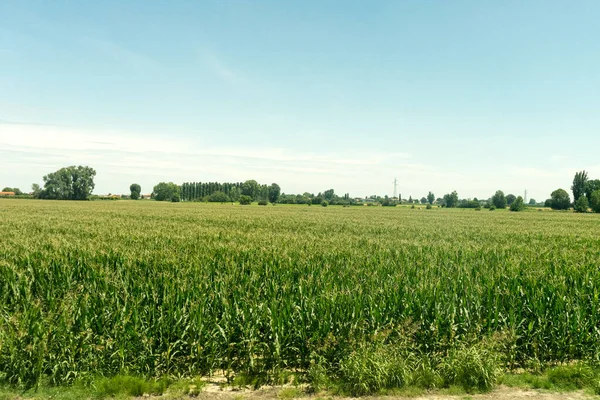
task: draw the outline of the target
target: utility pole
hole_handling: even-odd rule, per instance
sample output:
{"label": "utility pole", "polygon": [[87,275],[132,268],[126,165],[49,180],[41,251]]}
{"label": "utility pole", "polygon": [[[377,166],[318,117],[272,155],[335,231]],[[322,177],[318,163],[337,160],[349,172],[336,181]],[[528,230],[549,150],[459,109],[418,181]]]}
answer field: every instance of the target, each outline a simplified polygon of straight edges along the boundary
{"label": "utility pole", "polygon": [[524,198],[525,205],[526,204],[528,204],[528,200],[527,197],[528,193],[527,189],[525,189]]}
{"label": "utility pole", "polygon": [[397,180],[395,177],[393,182],[394,186],[393,197],[396,198],[397,196]]}

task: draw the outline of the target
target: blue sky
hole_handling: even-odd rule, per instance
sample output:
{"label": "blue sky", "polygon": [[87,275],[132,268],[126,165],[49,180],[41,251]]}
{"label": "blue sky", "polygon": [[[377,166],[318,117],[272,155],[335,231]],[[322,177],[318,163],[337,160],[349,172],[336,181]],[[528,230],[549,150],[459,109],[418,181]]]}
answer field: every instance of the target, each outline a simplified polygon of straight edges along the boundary
{"label": "blue sky", "polygon": [[264,183],[279,182],[284,192],[318,192],[330,188],[356,196],[392,193],[392,180],[397,176],[402,197],[421,197],[431,190],[439,196],[456,189],[461,197],[489,197],[498,189],[543,200],[557,187],[569,189],[575,170],[587,169],[592,177],[600,178],[600,33],[598,1],[296,1],[110,1],[94,2],[5,0],[0,3],[0,186],[29,187],[46,173],[71,164],[87,164],[97,169],[96,193],[127,193],[130,182],[139,182],[147,193],[158,181],[240,181],[252,178]]}

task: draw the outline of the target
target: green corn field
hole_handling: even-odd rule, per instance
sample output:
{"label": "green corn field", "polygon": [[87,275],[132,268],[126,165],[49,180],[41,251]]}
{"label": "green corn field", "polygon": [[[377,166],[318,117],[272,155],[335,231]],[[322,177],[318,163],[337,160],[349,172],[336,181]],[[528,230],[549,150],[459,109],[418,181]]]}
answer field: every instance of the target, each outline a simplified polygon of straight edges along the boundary
{"label": "green corn field", "polygon": [[600,361],[600,218],[596,215],[553,212],[520,212],[368,207],[250,206],[142,201],[74,202],[0,200],[0,383],[31,385],[44,380],[58,385],[95,375],[137,374],[150,377],[211,375],[217,373],[259,375],[287,371],[306,372],[319,361],[332,373],[348,368],[348,354],[381,336],[386,343],[404,343],[415,356],[443,357],[461,346],[487,342],[501,343],[505,368],[579,360]]}

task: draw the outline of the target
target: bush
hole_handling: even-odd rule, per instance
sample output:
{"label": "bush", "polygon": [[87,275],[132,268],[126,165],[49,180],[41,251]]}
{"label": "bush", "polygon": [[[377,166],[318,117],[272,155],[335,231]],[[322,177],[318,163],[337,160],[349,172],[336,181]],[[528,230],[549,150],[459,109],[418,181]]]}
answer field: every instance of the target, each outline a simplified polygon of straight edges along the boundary
{"label": "bush", "polygon": [[252,198],[249,196],[245,195],[241,195],[239,199],[240,206],[241,205],[250,205],[252,201]]}
{"label": "bush", "polygon": [[563,189],[558,189],[551,193],[551,208],[555,210],[568,210],[570,206],[570,198],[568,193]]}
{"label": "bush", "polygon": [[441,374],[446,385],[457,385],[462,387],[467,391],[477,390],[484,391],[489,391],[496,382],[500,372],[498,355],[492,350],[488,349],[482,345],[477,346],[463,347],[451,351],[441,365]]}
{"label": "bush", "polygon": [[207,199],[208,202],[219,202],[223,203],[231,201],[230,197],[226,194],[220,191],[216,191],[209,195]]}
{"label": "bush", "polygon": [[523,211],[525,208],[524,200],[523,199],[521,196],[519,196],[511,203],[510,207],[510,211],[516,212]]}
{"label": "bush", "polygon": [[268,204],[266,200],[260,200],[258,203],[259,206],[266,206]]}
{"label": "bush", "polygon": [[174,202],[180,202],[180,197],[179,193],[174,193],[171,198],[171,201]]}
{"label": "bush", "polygon": [[427,204],[426,209],[429,209],[427,210],[432,209],[432,205],[431,204]]}
{"label": "bush", "polygon": [[581,195],[575,204],[574,208],[575,212],[583,213],[587,213],[588,209],[589,206],[587,197],[585,195]]}
{"label": "bush", "polygon": [[403,357],[398,352],[394,347],[385,345],[378,343],[367,343],[359,345],[349,356],[340,361],[340,376],[343,388],[348,392],[355,396],[375,393],[383,389],[398,388],[404,386],[407,380],[408,373],[408,369]]}
{"label": "bush", "polygon": [[326,207],[327,207],[329,203],[325,200],[324,200],[321,202],[321,206]]}
{"label": "bush", "polygon": [[595,190],[597,191],[592,192],[590,199],[590,205],[593,211],[597,213],[600,213],[600,190]]}
{"label": "bush", "polygon": [[493,211],[497,209],[496,208],[494,205],[492,205],[489,207],[489,211]]}

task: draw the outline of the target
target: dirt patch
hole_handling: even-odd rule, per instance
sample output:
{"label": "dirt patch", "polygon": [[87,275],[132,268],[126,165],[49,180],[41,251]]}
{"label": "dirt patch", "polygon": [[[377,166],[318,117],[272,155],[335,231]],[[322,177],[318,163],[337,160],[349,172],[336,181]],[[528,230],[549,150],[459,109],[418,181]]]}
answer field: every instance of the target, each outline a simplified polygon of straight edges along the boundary
{"label": "dirt patch", "polygon": [[[500,386],[491,392],[483,394],[469,394],[452,395],[433,393],[416,396],[367,396],[359,398],[366,400],[392,400],[396,399],[427,400],[464,400],[469,399],[478,400],[498,400],[521,399],[550,400],[573,400],[599,398],[595,396],[591,396],[581,391],[564,393],[550,392],[539,390],[527,390]],[[228,387],[222,387],[216,384],[209,384],[194,398],[204,400],[212,399],[233,400],[259,400],[280,399],[284,400],[299,399],[347,400],[351,397],[332,396],[326,393],[316,394],[305,394],[298,390],[298,396],[294,395],[293,386],[275,387],[263,387],[257,390],[249,389],[239,389]],[[187,395],[179,398],[191,399]]]}

